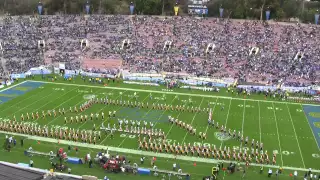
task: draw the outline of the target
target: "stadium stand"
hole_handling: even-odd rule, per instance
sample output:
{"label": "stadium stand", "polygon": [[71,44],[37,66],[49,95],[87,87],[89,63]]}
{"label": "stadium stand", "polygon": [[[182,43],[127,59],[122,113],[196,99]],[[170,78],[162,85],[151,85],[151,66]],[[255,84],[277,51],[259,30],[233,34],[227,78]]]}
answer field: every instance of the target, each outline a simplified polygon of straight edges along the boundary
{"label": "stadium stand", "polygon": [[51,180],[71,180],[84,179],[85,177],[78,176],[69,174],[60,173],[56,172],[52,174],[46,170],[44,170],[36,168],[25,167],[23,166],[1,161],[0,164],[0,180]]}
{"label": "stadium stand", "polygon": [[[320,62],[318,53],[320,49],[317,45],[320,40],[319,26],[313,25],[284,23],[221,19],[211,18],[199,19],[191,17],[124,16],[91,15],[87,18],[74,15],[67,15],[63,16],[42,16],[38,18],[28,16],[18,17],[5,17],[0,22],[0,37],[4,51],[2,57],[5,65],[4,69],[12,73],[25,71],[33,67],[37,67],[43,63],[50,64],[65,62],[67,69],[77,69],[81,68],[91,72],[107,72],[111,74],[117,74],[120,67],[131,72],[165,72],[186,73],[198,76],[208,76],[218,78],[228,77],[237,78],[241,82],[277,84],[282,81],[287,85],[298,86],[314,84],[319,82]],[[44,51],[39,48],[39,42],[44,42]]]}
{"label": "stadium stand", "polygon": [[32,180],[39,180],[43,179],[44,173],[39,172],[25,169],[23,169],[16,167],[9,166],[2,163],[0,163],[0,180],[27,180],[25,179]]}

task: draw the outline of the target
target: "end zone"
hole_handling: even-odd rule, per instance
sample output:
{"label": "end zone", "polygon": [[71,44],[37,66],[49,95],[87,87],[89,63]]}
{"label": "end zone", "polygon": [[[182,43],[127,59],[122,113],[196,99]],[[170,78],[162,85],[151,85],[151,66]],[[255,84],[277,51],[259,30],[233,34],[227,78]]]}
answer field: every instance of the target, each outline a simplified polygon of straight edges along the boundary
{"label": "end zone", "polygon": [[303,105],[303,108],[309,124],[315,139],[319,149],[320,149],[320,108],[316,106]]}

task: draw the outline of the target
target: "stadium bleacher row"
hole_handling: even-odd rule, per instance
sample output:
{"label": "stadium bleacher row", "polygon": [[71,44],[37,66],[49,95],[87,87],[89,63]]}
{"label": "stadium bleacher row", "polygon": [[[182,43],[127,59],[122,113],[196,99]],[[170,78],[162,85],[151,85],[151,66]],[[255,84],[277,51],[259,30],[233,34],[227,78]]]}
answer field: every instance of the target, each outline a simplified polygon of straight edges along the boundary
{"label": "stadium bleacher row", "polygon": [[[12,73],[19,73],[40,65],[44,62],[48,64],[65,62],[67,69],[77,69],[82,68],[92,72],[106,72],[110,74],[117,74],[119,66],[132,72],[178,72],[187,73],[198,76],[209,76],[217,78],[229,77],[238,78],[240,82],[247,82],[277,84],[282,81],[287,85],[295,86],[308,85],[319,82],[320,56],[320,49],[318,45],[320,40],[319,26],[303,24],[288,24],[282,23],[219,19],[214,18],[200,19],[189,17],[172,17],[136,16],[118,16],[92,15],[87,17],[72,15],[63,16],[42,16],[37,18],[28,16],[20,17],[3,17],[0,21],[0,42],[3,48],[1,59],[3,70]],[[38,49],[40,39],[45,42],[44,52]],[[81,47],[81,40],[87,40],[86,46]]]}

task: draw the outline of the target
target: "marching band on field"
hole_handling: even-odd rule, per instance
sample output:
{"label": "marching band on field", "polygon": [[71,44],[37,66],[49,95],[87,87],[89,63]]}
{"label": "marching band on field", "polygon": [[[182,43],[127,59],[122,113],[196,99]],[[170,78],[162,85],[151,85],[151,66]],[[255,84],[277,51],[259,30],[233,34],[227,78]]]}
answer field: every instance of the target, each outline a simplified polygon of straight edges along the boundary
{"label": "marching band on field", "polygon": [[8,120],[10,121],[0,121],[0,130],[6,131],[9,132],[15,132],[23,134],[35,135],[39,136],[48,137],[59,139],[70,140],[75,141],[79,141],[87,143],[91,143],[96,144],[97,140],[101,140],[101,132],[99,131],[81,130],[77,129],[77,130],[71,128],[53,127],[49,128],[48,126],[44,126],[42,127],[39,125],[22,122],[14,121]]}
{"label": "marching band on field", "polygon": [[126,119],[118,119],[118,127],[115,123],[111,129],[110,123],[108,123],[106,128],[103,123],[100,129],[102,130],[109,131],[115,131],[122,132],[130,134],[134,134],[139,136],[142,135],[146,135],[150,137],[164,137],[165,135],[163,130],[154,128],[154,124],[151,122],[143,121],[143,124],[141,121],[135,120],[130,120],[130,121]]}
{"label": "marching band on field", "polygon": [[[109,122],[106,128],[102,122],[100,130],[114,132],[122,132],[139,136],[139,149],[144,150],[148,150],[156,152],[163,152],[184,155],[195,155],[203,157],[211,157],[218,159],[241,161],[251,163],[254,158],[256,163],[265,163],[270,164],[268,153],[263,151],[263,143],[252,139],[251,144],[251,154],[245,149],[238,152],[234,149],[231,152],[230,148],[225,146],[224,149],[208,146],[191,145],[175,143],[171,144],[167,142],[165,133],[160,129],[155,129],[152,122],[132,120],[122,119],[118,119],[118,125],[114,124],[111,128]],[[21,122],[17,122],[15,115],[12,120],[0,122],[0,130],[55,138],[96,144],[97,140],[101,140],[101,131],[95,131],[95,123],[92,131],[64,128],[43,127],[32,124],[25,123],[24,120],[35,120],[40,118],[38,112],[32,112],[30,116],[29,113],[21,114]],[[232,129],[227,130],[226,126],[222,125],[211,119],[212,115],[212,110],[208,108],[204,108],[181,105],[172,105],[153,103],[150,105],[146,103],[134,101],[111,100],[107,98],[94,98],[87,101],[79,106],[70,107],[69,111],[74,113],[83,112],[94,104],[117,105],[127,107],[148,108],[160,110],[167,110],[196,113],[203,112],[209,112],[208,127],[214,127],[225,135],[237,140],[247,146],[249,139],[248,137],[244,138],[242,133]],[[64,117],[64,124],[84,122],[90,120],[104,120],[105,116],[104,112],[86,115],[78,114],[69,118]],[[192,135],[196,135],[197,131],[192,125],[184,122],[171,116],[168,116],[169,123],[176,126],[184,129]],[[57,117],[57,112],[54,110],[49,110],[46,112],[42,110],[42,118],[51,117]],[[64,108],[58,108],[58,114],[65,117],[66,113]],[[108,118],[116,117],[116,111],[108,111]],[[199,132],[199,138],[205,140],[207,137],[206,133]],[[276,154],[273,155],[271,164],[276,164]]]}
{"label": "marching band on field", "polygon": [[172,144],[166,141],[165,135],[163,139],[157,139],[150,137],[148,139],[144,136],[142,140],[140,135],[138,141],[139,145],[139,149],[149,151],[158,152],[162,153],[162,152],[175,154],[178,155],[189,155],[201,157],[212,158],[222,160],[226,160],[241,161],[250,163],[254,161],[254,158],[256,163],[276,164],[276,153],[273,153],[272,162],[270,162],[269,156],[267,151],[260,150],[260,152],[258,148],[251,148],[251,155],[245,147],[243,153],[241,149],[238,153],[234,148],[231,153],[230,147],[226,147],[217,149],[215,145],[211,146],[211,145],[207,146],[203,145],[201,146],[197,145],[193,145],[184,143],[183,145],[179,143],[176,144],[175,142]]}

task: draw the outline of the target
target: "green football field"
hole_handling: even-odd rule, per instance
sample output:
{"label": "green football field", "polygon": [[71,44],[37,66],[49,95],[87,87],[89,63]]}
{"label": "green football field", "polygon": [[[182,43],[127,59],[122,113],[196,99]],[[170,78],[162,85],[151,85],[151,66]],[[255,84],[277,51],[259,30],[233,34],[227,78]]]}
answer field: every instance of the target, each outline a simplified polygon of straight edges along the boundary
{"label": "green football field", "polygon": [[[263,96],[255,95],[248,97],[227,93],[223,88],[220,93],[189,90],[174,89],[168,92],[164,87],[150,87],[124,84],[119,82],[110,83],[106,86],[85,82],[78,79],[71,82],[63,80],[38,82],[29,81],[11,86],[9,90],[0,91],[0,117],[2,122],[15,117],[20,121],[20,115],[39,111],[40,117],[42,111],[64,109],[68,112],[64,116],[59,114],[55,117],[40,118],[28,122],[40,125],[56,126],[78,129],[92,130],[94,125],[98,128],[104,123],[104,126],[118,124],[118,119],[138,120],[152,122],[156,129],[162,129],[167,136],[167,141],[171,143],[188,143],[200,145],[204,144],[219,147],[229,147],[243,152],[246,147],[236,140],[219,136],[219,131],[208,125],[208,112],[202,112],[197,113],[166,110],[154,110],[150,108],[136,108],[113,105],[95,104],[84,112],[69,112],[70,107],[79,106],[91,97],[103,98],[107,96],[109,99],[131,101],[138,101],[150,104],[163,104],[182,105],[213,109],[212,118],[229,129],[239,131],[249,138],[249,150],[251,146],[251,139],[261,141],[271,158],[273,152],[277,153],[277,166],[299,168],[307,168],[320,169],[320,154],[317,140],[320,135],[313,131],[308,121],[304,106],[309,106],[314,109],[315,117],[319,120],[320,105],[304,105],[299,103],[283,102],[271,99],[265,100]],[[112,139],[108,133],[102,133],[102,138],[96,144],[120,148],[138,150],[138,137],[132,134],[116,133]],[[203,140],[168,122],[168,116],[174,117],[195,127],[198,131],[207,133],[207,139]],[[64,117],[68,118],[77,116],[94,114],[102,112],[106,115],[105,119],[91,120],[81,123],[64,123]],[[109,119],[107,115],[109,111],[116,111],[116,117]],[[208,169],[213,165],[208,165]]]}

